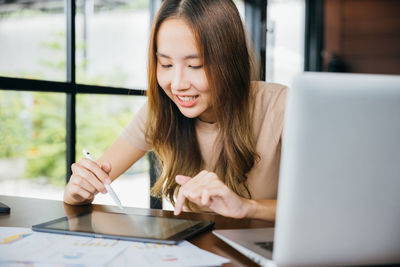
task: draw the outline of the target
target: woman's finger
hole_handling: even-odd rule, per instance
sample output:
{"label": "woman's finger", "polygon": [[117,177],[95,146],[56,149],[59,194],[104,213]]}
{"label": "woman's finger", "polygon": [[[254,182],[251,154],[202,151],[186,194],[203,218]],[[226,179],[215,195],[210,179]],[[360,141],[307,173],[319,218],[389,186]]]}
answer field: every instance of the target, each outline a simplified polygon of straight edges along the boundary
{"label": "woman's finger", "polygon": [[81,176],[78,174],[73,174],[71,177],[70,182],[71,184],[76,185],[82,188],[88,192],[94,195],[97,194],[98,190],[89,182],[88,182],[86,178]]}
{"label": "woman's finger", "polygon": [[186,199],[198,205],[203,206],[208,206],[211,200],[210,196],[207,196],[207,192],[204,196],[204,190],[205,190],[216,182],[220,182],[218,178],[215,173],[210,172],[203,170],[196,175],[192,178],[187,176],[181,175],[177,175],[175,179],[177,183],[181,185],[176,201],[174,214],[176,215],[180,214],[183,208]]}
{"label": "woman's finger", "polygon": [[[104,185],[99,178],[94,175],[91,171],[83,167],[75,167],[72,173],[82,178],[88,182],[94,188],[99,192],[102,192],[103,194],[107,193],[107,191]],[[90,189],[89,192],[90,192],[94,191]],[[89,189],[88,187],[85,188]]]}
{"label": "woman's finger", "polygon": [[174,214],[175,215],[179,215],[182,211],[185,200],[186,199],[183,193],[182,187],[179,191],[175,205]]}
{"label": "woman's finger", "polygon": [[81,186],[76,184],[70,184],[69,186],[69,190],[72,197],[77,203],[80,203],[90,201],[94,198],[94,195]]}
{"label": "woman's finger", "polygon": [[211,173],[203,170],[183,185],[183,186],[186,190],[186,197],[190,196],[192,198],[200,197],[200,195],[195,193],[198,192],[196,191],[200,192],[204,186],[208,185],[209,180],[208,175],[209,177]]}
{"label": "woman's finger", "polygon": [[195,177],[193,179],[188,186],[187,191],[191,192],[187,194],[190,198],[190,200],[196,202],[196,204],[201,204],[202,193],[204,189],[206,189],[216,182],[216,181],[219,182],[219,179],[215,173],[211,172],[205,172],[201,173]]}
{"label": "woman's finger", "polygon": [[112,168],[111,163],[107,162],[103,162],[99,165],[101,165],[101,169],[102,169],[108,174],[110,173]]}
{"label": "woman's finger", "polygon": [[210,206],[211,202],[211,197],[208,190],[206,189],[205,188],[202,192],[201,199],[201,205],[204,206],[208,206],[206,207]]}
{"label": "woman's finger", "polygon": [[191,177],[182,175],[177,175],[175,179],[176,181],[179,185],[183,185],[185,184],[192,179]]}
{"label": "woman's finger", "polygon": [[79,161],[80,166],[81,165],[92,172],[96,177],[98,177],[103,184],[110,184],[111,182],[111,180],[109,176],[96,162],[89,159],[83,158]]}

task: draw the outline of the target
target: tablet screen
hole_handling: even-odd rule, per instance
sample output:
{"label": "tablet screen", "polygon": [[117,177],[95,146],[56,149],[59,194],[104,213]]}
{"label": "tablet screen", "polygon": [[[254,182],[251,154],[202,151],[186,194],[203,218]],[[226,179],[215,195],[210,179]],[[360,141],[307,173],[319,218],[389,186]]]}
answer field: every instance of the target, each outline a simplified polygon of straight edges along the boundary
{"label": "tablet screen", "polygon": [[132,240],[142,240],[151,239],[157,241],[167,240],[174,241],[182,240],[194,234],[200,230],[209,227],[212,223],[203,221],[183,219],[150,216],[129,214],[115,213],[96,211],[85,213],[70,217],[65,217],[41,224],[32,226],[32,230],[48,232],[58,232],[70,234],[87,235],[103,237],[109,237]]}

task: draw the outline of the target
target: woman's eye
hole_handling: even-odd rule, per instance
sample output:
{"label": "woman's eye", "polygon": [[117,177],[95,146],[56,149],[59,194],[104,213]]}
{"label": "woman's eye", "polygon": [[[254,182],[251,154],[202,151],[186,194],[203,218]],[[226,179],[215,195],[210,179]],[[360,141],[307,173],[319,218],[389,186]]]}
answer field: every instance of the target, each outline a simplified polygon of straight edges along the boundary
{"label": "woman's eye", "polygon": [[204,66],[203,65],[193,66],[194,65],[189,65],[190,68],[195,69],[200,69]]}
{"label": "woman's eye", "polygon": [[167,65],[162,64],[160,65],[164,68],[170,68],[173,66],[170,64],[165,64]]}

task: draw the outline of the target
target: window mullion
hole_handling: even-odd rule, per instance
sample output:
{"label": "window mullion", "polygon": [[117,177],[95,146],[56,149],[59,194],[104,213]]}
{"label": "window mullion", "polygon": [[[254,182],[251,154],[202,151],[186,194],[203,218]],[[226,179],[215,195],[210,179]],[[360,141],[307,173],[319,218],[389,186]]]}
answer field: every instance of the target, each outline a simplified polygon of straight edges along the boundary
{"label": "window mullion", "polygon": [[75,0],[66,0],[67,26],[67,38],[66,42],[67,51],[66,62],[67,60],[66,69],[67,76],[66,79],[70,87],[70,91],[66,97],[66,166],[66,182],[68,182],[72,172],[70,168],[71,164],[75,162],[75,157],[76,153],[75,149],[76,145],[76,92],[75,51],[75,19],[76,9]]}
{"label": "window mullion", "polygon": [[266,74],[265,76],[266,50],[266,23],[267,19],[266,16],[267,0],[257,0],[253,1],[245,0],[245,22],[247,29],[251,36],[253,41],[255,50],[260,56],[261,72],[260,76],[261,80],[265,80]]}

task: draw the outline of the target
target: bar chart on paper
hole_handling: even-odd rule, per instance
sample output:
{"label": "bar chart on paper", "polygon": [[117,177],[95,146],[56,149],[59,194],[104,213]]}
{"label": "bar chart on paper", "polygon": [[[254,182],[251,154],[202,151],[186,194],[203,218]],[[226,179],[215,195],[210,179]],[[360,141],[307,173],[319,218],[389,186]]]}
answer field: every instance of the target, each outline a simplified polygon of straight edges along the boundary
{"label": "bar chart on paper", "polygon": [[18,234],[13,234],[7,235],[7,234],[3,237],[1,238],[0,243],[1,244],[12,244],[12,243],[24,238],[32,234],[31,233],[16,233]]}
{"label": "bar chart on paper", "polygon": [[122,243],[118,240],[90,238],[86,237],[72,236],[56,234],[42,233],[33,232],[28,228],[0,227],[0,265],[5,263],[22,262],[54,264],[74,264],[103,265],[117,256],[121,251],[127,247],[127,244]]}
{"label": "bar chart on paper", "polygon": [[79,247],[113,247],[117,245],[121,241],[117,240],[105,239],[95,238],[91,238],[93,239],[85,240],[78,240],[72,243],[72,246]]}
{"label": "bar chart on paper", "polygon": [[229,260],[199,248],[187,241],[175,245],[135,242],[110,239],[84,237],[68,235],[56,234],[33,232],[28,228],[0,227],[0,266],[8,265],[13,263],[46,264],[78,265],[81,266],[90,265],[116,267],[133,266],[155,266],[159,267],[178,266],[218,266],[228,262]]}
{"label": "bar chart on paper", "polygon": [[138,266],[155,266],[159,267],[180,266],[218,266],[228,262],[229,260],[199,248],[187,241],[183,241],[176,245],[161,244],[134,242],[130,242],[131,244],[109,265],[113,267],[130,266],[133,261]]}

